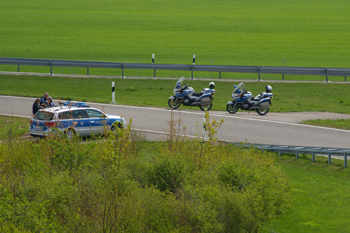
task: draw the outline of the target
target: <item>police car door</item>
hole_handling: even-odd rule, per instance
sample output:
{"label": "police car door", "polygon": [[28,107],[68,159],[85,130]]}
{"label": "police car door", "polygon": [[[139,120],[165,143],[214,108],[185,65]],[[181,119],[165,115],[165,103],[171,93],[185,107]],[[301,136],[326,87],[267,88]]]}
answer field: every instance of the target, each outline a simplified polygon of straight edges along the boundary
{"label": "police car door", "polygon": [[75,125],[75,129],[77,133],[82,136],[86,136],[90,135],[90,123],[89,116],[86,112],[86,111],[82,109],[80,110],[73,110],[71,111],[72,115]]}
{"label": "police car door", "polygon": [[85,109],[85,110],[89,116],[91,129],[91,134],[97,134],[106,133],[109,129],[109,124],[108,119],[105,114],[95,109]]}

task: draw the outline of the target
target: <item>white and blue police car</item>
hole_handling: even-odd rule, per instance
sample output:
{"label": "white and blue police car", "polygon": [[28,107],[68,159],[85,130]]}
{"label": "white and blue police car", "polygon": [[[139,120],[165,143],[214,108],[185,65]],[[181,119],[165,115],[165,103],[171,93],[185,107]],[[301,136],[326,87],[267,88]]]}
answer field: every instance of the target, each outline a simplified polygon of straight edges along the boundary
{"label": "white and blue police car", "polygon": [[70,138],[75,135],[80,136],[87,136],[103,134],[109,131],[115,131],[118,127],[122,129],[126,128],[127,124],[124,118],[120,116],[107,114],[97,109],[90,107],[69,107],[59,106],[61,107],[56,107],[41,109],[38,111],[30,121],[29,134],[33,136],[48,136],[52,132],[54,128],[66,134]]}

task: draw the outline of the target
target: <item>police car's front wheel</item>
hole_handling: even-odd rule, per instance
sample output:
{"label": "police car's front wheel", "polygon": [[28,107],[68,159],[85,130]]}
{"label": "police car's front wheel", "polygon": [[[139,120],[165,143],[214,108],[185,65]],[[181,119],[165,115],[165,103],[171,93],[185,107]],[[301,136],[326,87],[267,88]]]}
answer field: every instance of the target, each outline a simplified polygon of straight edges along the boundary
{"label": "police car's front wheel", "polygon": [[75,133],[74,129],[70,129],[72,128],[65,130],[65,132],[64,132],[68,139],[72,139],[75,135]]}
{"label": "police car's front wheel", "polygon": [[118,123],[120,124],[116,124],[116,123],[111,126],[111,131],[114,132],[115,132],[119,129],[123,129],[123,128],[122,124]]}

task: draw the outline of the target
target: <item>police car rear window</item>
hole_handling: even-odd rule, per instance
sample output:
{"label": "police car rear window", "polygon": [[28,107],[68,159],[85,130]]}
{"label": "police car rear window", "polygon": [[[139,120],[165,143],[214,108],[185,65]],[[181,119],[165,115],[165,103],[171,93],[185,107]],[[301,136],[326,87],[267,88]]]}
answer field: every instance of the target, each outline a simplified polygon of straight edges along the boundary
{"label": "police car rear window", "polygon": [[71,111],[68,111],[60,113],[58,115],[59,120],[60,119],[72,119],[73,118],[72,113]]}
{"label": "police car rear window", "polygon": [[87,118],[89,117],[85,111],[83,110],[71,110],[69,111],[63,112],[58,114],[59,119],[76,119]]}
{"label": "police car rear window", "polygon": [[50,112],[39,111],[35,114],[34,119],[39,120],[44,120],[49,121],[53,119],[54,114]]}

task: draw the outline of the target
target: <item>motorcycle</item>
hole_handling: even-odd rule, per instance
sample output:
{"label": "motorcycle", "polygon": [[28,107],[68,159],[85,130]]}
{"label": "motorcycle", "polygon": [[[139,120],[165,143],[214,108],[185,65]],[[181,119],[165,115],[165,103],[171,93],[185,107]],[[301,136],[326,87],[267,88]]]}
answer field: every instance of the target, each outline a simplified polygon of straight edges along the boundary
{"label": "motorcycle", "polygon": [[214,95],[216,91],[214,89],[215,85],[213,81],[209,83],[209,88],[203,88],[202,92],[196,93],[192,87],[188,87],[186,83],[182,88],[182,84],[185,79],[184,76],[177,81],[174,89],[173,90],[173,96],[169,97],[168,103],[169,107],[173,109],[177,109],[181,104],[181,103],[185,106],[199,106],[200,109],[204,111],[206,110],[209,111],[212,107],[212,100],[214,100],[212,96]]}
{"label": "motorcycle", "polygon": [[241,82],[238,86],[234,85],[235,89],[233,90],[232,95],[233,100],[228,102],[226,108],[228,112],[232,114],[236,113],[239,109],[239,108],[243,110],[256,110],[258,114],[262,115],[266,115],[269,111],[269,105],[273,106],[271,105],[271,99],[275,96],[271,93],[272,89],[270,85],[265,86],[266,92],[262,92],[254,98],[251,92],[246,90],[245,88],[245,84]]}

